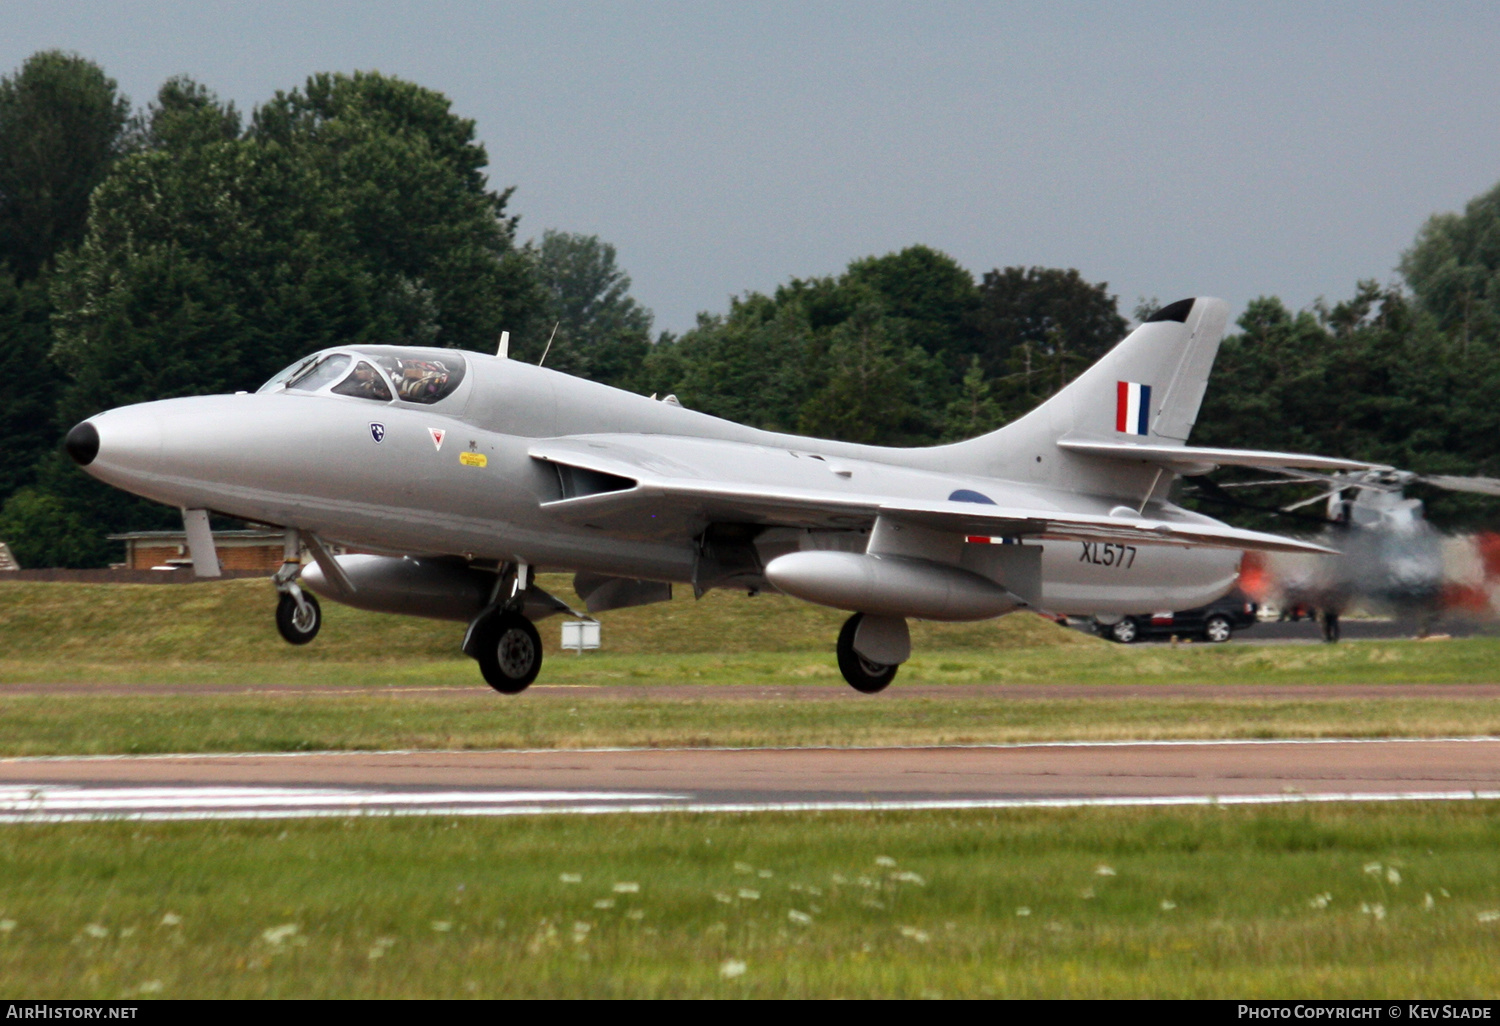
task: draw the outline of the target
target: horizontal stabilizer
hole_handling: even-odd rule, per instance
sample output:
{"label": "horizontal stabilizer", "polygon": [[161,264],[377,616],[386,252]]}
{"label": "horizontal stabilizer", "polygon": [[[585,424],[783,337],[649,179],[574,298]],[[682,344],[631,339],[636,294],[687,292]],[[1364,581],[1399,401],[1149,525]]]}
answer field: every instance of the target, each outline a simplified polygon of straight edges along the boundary
{"label": "horizontal stabilizer", "polygon": [[1291,468],[1325,471],[1374,470],[1389,470],[1386,466],[1341,458],[1267,451],[1142,444],[1123,442],[1062,439],[1056,443],[1058,447],[1070,452],[1111,459],[1145,462],[1185,475],[1203,474],[1222,466],[1232,466],[1268,469]]}
{"label": "horizontal stabilizer", "polygon": [[887,504],[882,505],[880,514],[933,529],[975,535],[1026,537],[1059,540],[1133,542],[1139,544],[1173,544],[1189,546],[1329,555],[1338,551],[1322,545],[1271,534],[1236,528],[1210,521],[1160,519],[1022,510],[965,503]]}

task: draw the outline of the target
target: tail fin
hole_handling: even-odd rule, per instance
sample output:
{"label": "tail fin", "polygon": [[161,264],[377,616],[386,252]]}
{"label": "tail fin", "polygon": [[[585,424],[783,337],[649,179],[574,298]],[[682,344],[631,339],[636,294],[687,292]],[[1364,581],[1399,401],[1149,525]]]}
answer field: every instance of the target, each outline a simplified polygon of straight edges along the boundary
{"label": "tail fin", "polygon": [[1122,467],[1060,451],[1055,443],[1064,438],[1183,445],[1195,422],[1227,321],[1228,307],[1221,299],[1197,298],[1178,301],[1162,308],[1074,381],[1029,414],[990,434],[941,449],[947,468],[1085,489],[1130,494],[1139,488],[1138,473],[1121,474]]}

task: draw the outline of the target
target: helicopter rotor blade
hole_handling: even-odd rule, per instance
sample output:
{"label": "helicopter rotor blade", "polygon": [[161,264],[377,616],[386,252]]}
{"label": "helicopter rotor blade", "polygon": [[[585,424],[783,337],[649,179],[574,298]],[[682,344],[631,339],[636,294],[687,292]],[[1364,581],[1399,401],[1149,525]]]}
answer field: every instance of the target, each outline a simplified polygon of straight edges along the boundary
{"label": "helicopter rotor blade", "polygon": [[1249,481],[1227,482],[1219,486],[1226,489],[1239,489],[1286,485],[1297,485],[1309,483],[1306,479],[1287,477],[1273,479]]}
{"label": "helicopter rotor blade", "polygon": [[1342,486],[1286,506],[1282,507],[1282,512],[1290,512],[1303,507],[1325,500],[1334,495],[1344,490]]}
{"label": "helicopter rotor blade", "polygon": [[1423,482],[1446,490],[1494,496],[1500,496],[1500,479],[1478,476],[1422,475],[1418,479]]}

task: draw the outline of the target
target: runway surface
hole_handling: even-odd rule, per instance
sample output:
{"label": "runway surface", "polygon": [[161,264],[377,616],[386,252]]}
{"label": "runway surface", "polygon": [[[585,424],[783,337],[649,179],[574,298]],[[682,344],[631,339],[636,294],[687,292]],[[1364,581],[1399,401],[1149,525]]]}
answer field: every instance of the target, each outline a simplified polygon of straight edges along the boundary
{"label": "runway surface", "polygon": [[362,815],[509,815],[699,811],[1058,807],[1500,798],[1500,737],[1435,739],[1061,743],[929,748],[807,749],[641,749],[565,751],[403,752],[14,758],[0,761],[0,823],[308,817]]}
{"label": "runway surface", "polygon": [[889,703],[910,699],[939,699],[1002,698],[1008,701],[1101,700],[1185,698],[1206,701],[1283,700],[1305,702],[1423,698],[1500,700],[1500,683],[1454,684],[1216,684],[900,684],[876,695],[860,695],[844,684],[747,685],[737,684],[537,684],[518,697],[498,696],[479,681],[470,686],[434,685],[361,686],[351,685],[172,683],[64,683],[0,685],[0,697],[92,695],[126,697],[173,695],[234,695],[364,697],[505,701],[787,701],[827,701]]}

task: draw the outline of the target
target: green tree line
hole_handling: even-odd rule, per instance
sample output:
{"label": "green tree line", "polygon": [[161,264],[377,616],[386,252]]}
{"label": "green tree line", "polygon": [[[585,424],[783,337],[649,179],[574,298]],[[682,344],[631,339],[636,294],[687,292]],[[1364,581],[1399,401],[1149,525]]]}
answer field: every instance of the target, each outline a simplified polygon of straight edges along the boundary
{"label": "green tree line", "polygon": [[[512,332],[511,355],[628,389],[677,397],[687,406],[757,426],[863,442],[914,446],[980,435],[1033,408],[1118,341],[1130,326],[1106,284],[1085,281],[1076,270],[1014,266],[975,275],[926,245],[854,260],[840,275],[789,281],[769,294],[746,292],[680,335],[652,335],[652,315],[634,299],[613,247],[596,237],[555,231],[521,242],[510,190],[490,186],[484,146],[443,94],[379,73],[317,74],[244,114],[192,79],[172,78],[138,111],[99,66],[74,54],[39,52],[0,82],[0,530],[24,565],[100,566],[114,554],[107,532],[175,525],[175,513],[95,483],[60,455],[59,441],[70,425],[104,408],[173,396],[250,389],[305,353],[334,344],[408,343],[492,351],[502,329]],[[1294,313],[1272,296],[1253,301],[1222,349],[1194,442],[1336,453],[1431,472],[1500,474],[1494,402],[1500,366],[1500,186],[1458,213],[1432,217],[1402,259],[1400,284],[1358,283],[1351,299]],[[1433,506],[1441,523],[1473,524],[1491,512],[1475,500],[1441,496]]]}

